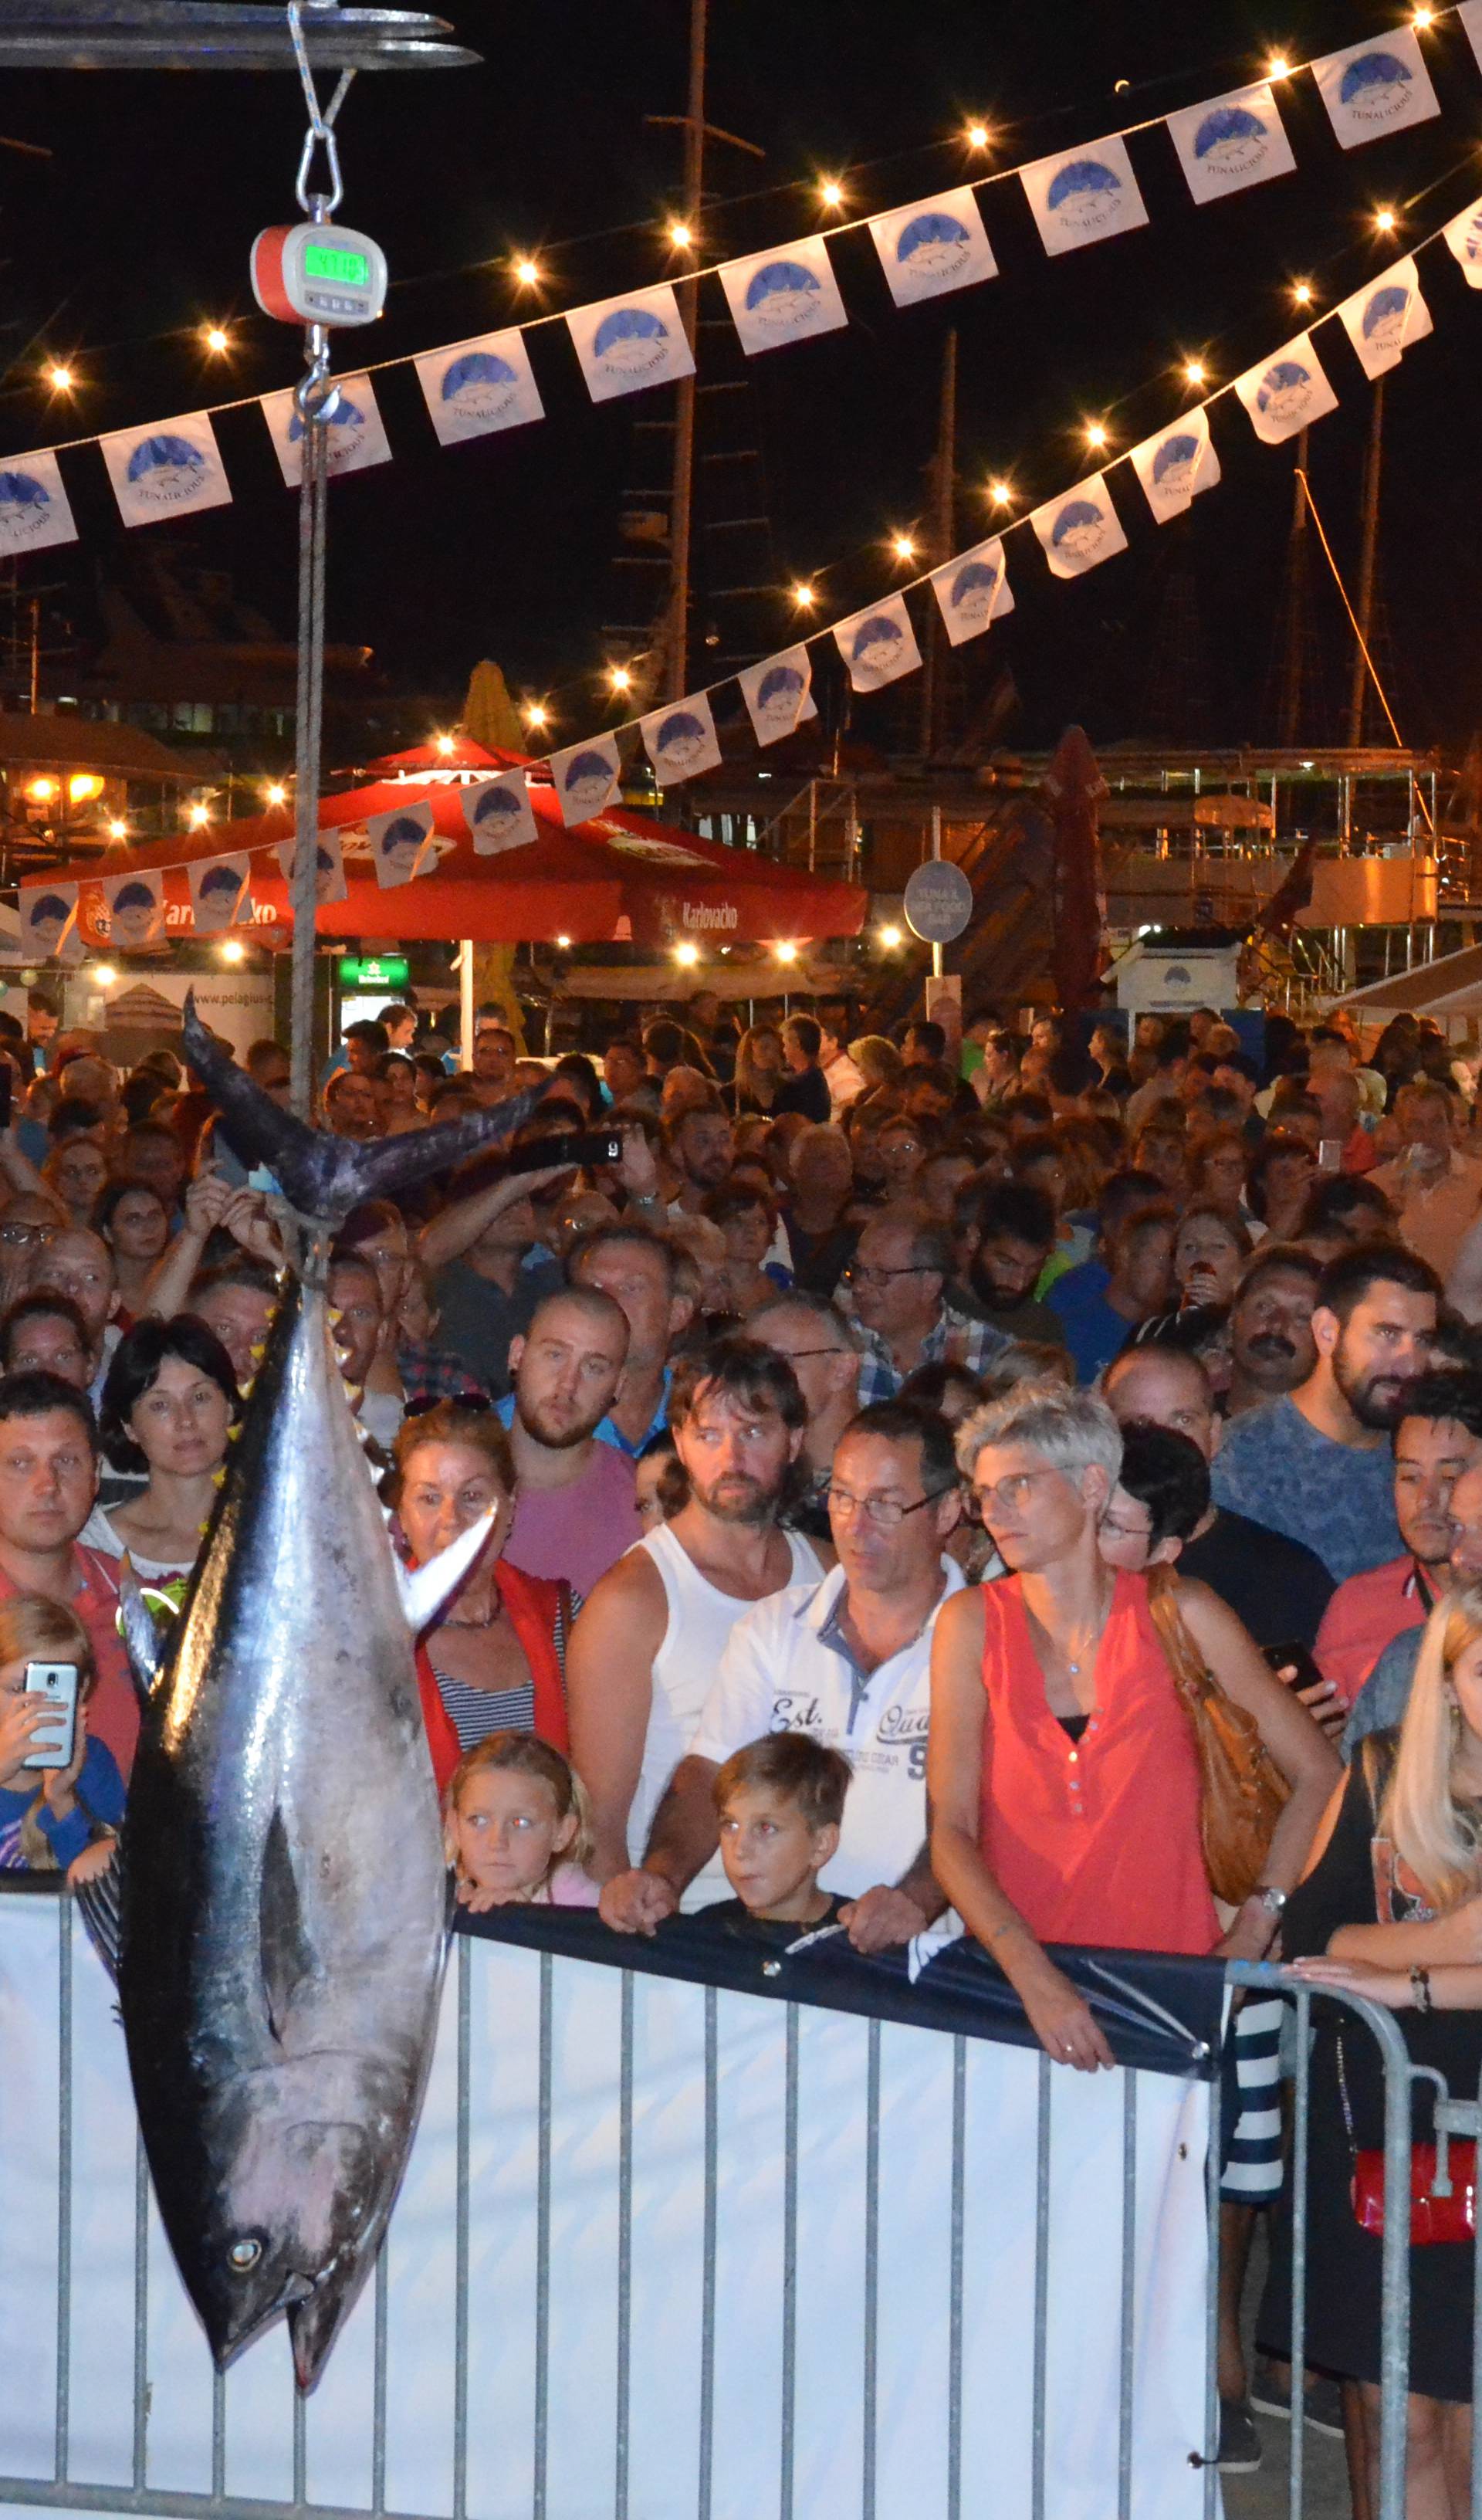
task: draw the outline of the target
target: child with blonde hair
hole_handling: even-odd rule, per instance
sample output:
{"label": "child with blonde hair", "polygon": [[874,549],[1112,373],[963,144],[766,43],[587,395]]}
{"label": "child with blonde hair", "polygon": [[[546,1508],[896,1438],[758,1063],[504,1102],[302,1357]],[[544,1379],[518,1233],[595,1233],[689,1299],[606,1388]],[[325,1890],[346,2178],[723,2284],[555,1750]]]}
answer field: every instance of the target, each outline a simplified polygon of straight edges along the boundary
{"label": "child with blonde hair", "polygon": [[594,1849],[587,1793],[561,1754],[536,1734],[506,1732],[490,1734],[462,1757],[444,1796],[445,1848],[456,1874],[458,1902],[475,1914],[503,1905],[531,1904],[596,1908],[600,1890],[585,1870]]}
{"label": "child with blonde hair", "polygon": [[[111,1750],[87,1732],[86,1707],[96,1675],[86,1631],[70,1609],[45,1597],[21,1596],[0,1605],[0,1869],[65,1870],[74,1887],[106,1869],[124,1809],[124,1784]],[[72,1663],[79,1674],[71,1757],[66,1765],[29,1767],[38,1735],[56,1737],[57,1707],[25,1688],[26,1665],[32,1662]]]}

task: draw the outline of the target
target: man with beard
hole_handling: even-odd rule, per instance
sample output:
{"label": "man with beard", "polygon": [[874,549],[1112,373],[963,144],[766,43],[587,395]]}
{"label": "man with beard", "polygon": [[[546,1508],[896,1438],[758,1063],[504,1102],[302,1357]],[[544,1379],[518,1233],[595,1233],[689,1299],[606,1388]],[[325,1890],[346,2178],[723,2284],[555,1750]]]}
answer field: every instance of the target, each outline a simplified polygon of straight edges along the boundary
{"label": "man with beard", "polygon": [[[689,1503],[616,1562],[596,1587],[573,1628],[566,1672],[571,1757],[593,1803],[596,1876],[605,1882],[603,1913],[619,1930],[646,1930],[678,1905],[678,1892],[639,1866],[657,1805],[693,1735],[735,1622],[748,1605],[791,1586],[815,1584],[824,1564],[810,1541],[778,1525],[805,1430],[806,1408],[796,1377],[786,1360],[752,1342],[728,1337],[677,1367],[669,1395],[669,1423],[690,1486]],[[714,1859],[684,1901],[688,1908],[727,1894],[724,1874]]]}
{"label": "man with beard", "polygon": [[1302,1541],[1317,1552],[1336,1582],[1400,1554],[1401,1538],[1394,1506],[1391,1432],[1404,1417],[1411,1389],[1430,1365],[1441,1289],[1436,1274],[1421,1258],[1397,1246],[1359,1246],[1329,1264],[1321,1277],[1311,1323],[1317,1360],[1307,1379],[1288,1395],[1271,1400],[1235,1420],[1214,1462],[1212,1486],[1216,1503]]}
{"label": "man with beard", "polygon": [[829,1505],[839,1564],[813,1589],[761,1600],[737,1619],[691,1739],[654,1820],[642,1870],[608,1883],[602,1904],[607,1923],[647,1931],[675,1908],[718,1843],[712,1782],[721,1765],[747,1743],[771,1732],[797,1731],[845,1754],[855,1770],[840,1839],[826,1885],[849,1902],[838,1913],[857,1951],[877,1952],[912,1941],[946,1906],[933,1879],[926,1843],[925,1757],[931,1646],[938,1608],[964,1582],[944,1547],[962,1511],[952,1432],[940,1415],[895,1399],[859,1412],[839,1440]]}
{"label": "man with beard", "polygon": [[1401,1633],[1423,1626],[1439,1590],[1445,1586],[1453,1540],[1452,1499],[1460,1478],[1482,1462],[1482,1374],[1473,1370],[1442,1370],[1426,1375],[1413,1387],[1393,1439],[1395,1508],[1405,1550],[1400,1557],[1349,1578],[1334,1595],[1317,1639],[1318,1661],[1345,1708],[1351,1708],[1383,1650]]}
{"label": "man with beard", "polygon": [[511,1339],[512,1391],[496,1413],[509,1428],[517,1483],[516,1513],[504,1554],[527,1575],[568,1580],[578,1595],[589,1594],[617,1558],[644,1535],[637,1511],[635,1471],[629,1458],[595,1434],[621,1386],[630,1334],[626,1316],[616,1300],[595,1287],[576,1285],[548,1296],[536,1309],[527,1332]]}
{"label": "man with beard", "polygon": [[[1034,1299],[1034,1288],[1056,1241],[1056,1217],[1054,1202],[1045,1191],[1030,1182],[985,1180],[980,1173],[962,1185],[954,1203],[954,1253],[966,1284],[961,1288],[962,1306],[1011,1339],[1064,1346],[1064,1331],[1058,1316],[1047,1303]],[[959,1288],[953,1288],[951,1300],[959,1300]]]}
{"label": "man with beard", "polygon": [[1233,1419],[1271,1400],[1291,1393],[1311,1376],[1316,1361],[1311,1321],[1324,1265],[1312,1253],[1294,1244],[1265,1244],[1248,1263],[1233,1298],[1229,1326],[1232,1354],[1232,1374],[1227,1400],[1227,1416]]}
{"label": "man with beard", "polygon": [[[1402,1631],[1384,1647],[1356,1700],[1340,1746],[1347,1760],[1367,1733],[1400,1727],[1407,1710],[1424,1628],[1423,1624]],[[1449,1521],[1450,1548],[1445,1572],[1454,1587],[1476,1587],[1482,1580],[1482,1464],[1463,1471],[1452,1491]]]}

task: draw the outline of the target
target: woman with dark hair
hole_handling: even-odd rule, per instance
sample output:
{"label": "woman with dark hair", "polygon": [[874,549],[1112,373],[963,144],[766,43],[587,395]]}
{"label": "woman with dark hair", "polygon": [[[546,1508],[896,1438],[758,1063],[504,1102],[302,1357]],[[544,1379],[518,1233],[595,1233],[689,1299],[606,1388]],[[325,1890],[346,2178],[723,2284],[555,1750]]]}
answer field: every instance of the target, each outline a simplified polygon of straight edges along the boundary
{"label": "woman with dark hair", "polygon": [[1285,1241],[1296,1238],[1317,1165],[1316,1150],[1294,1132],[1278,1127],[1268,1130],[1252,1159],[1248,1176],[1247,1198],[1250,1209],[1274,1241]]}
{"label": "woman with dark hair", "polygon": [[418,1099],[419,1077],[415,1061],[403,1052],[385,1052],[375,1063],[374,1080],[383,1135],[403,1134],[426,1125],[426,1116],[420,1107]]}
{"label": "woman with dark hair", "polygon": [[569,1052],[557,1058],[551,1071],[553,1082],[561,1079],[580,1101],[585,1116],[585,1127],[594,1128],[603,1120],[606,1107],[594,1063],[585,1054]]}
{"label": "woman with dark hair", "polygon": [[231,1360],[217,1337],[199,1319],[183,1314],[169,1321],[148,1318],[126,1333],[114,1351],[105,1383],[99,1420],[103,1447],[114,1468],[148,1472],[145,1488],[125,1505],[95,1509],[86,1527],[86,1544],[115,1557],[126,1552],[141,1581],[162,1583],[191,1573],[215,1498],[215,1474],[225,1460],[230,1428],[241,1410]]}
{"label": "woman with dark hair", "polygon": [[170,1212],[158,1192],[141,1180],[123,1179],[107,1186],[94,1210],[91,1224],[112,1250],[125,1330],[147,1302],[147,1286],[171,1238]]}
{"label": "woman with dark hair", "polygon": [[770,1118],[786,1106],[779,1102],[786,1072],[782,1034],[774,1025],[751,1025],[741,1034],[737,1053],[733,1083],[723,1090],[723,1099],[735,1119],[747,1114],[760,1114]]}

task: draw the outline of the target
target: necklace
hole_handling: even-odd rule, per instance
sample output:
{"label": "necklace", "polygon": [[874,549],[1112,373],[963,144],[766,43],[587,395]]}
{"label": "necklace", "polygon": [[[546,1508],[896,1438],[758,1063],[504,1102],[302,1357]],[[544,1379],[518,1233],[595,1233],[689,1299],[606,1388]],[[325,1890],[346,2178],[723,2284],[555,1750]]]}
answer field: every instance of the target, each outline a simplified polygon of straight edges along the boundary
{"label": "necklace", "polygon": [[481,1618],[447,1618],[441,1623],[444,1627],[472,1631],[486,1631],[499,1621],[503,1613],[503,1598],[496,1590],[492,1609]]}

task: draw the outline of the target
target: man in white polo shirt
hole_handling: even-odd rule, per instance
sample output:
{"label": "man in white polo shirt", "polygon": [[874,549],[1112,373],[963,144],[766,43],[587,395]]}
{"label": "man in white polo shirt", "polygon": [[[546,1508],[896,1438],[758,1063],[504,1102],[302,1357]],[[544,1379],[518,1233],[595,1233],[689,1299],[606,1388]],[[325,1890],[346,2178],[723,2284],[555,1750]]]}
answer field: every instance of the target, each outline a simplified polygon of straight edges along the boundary
{"label": "man in white polo shirt", "polygon": [[842,1752],[853,1769],[839,1847],[820,1880],[852,1901],[843,1917],[857,1950],[877,1951],[912,1940],[946,1906],[931,1876],[926,1848],[925,1760],[931,1635],[938,1606],[964,1579],[941,1550],[962,1509],[950,1430],[936,1415],[891,1400],[862,1411],[840,1436],[834,1458],[829,1511],[840,1564],[816,1587],[793,1586],[758,1601],[736,1622],[693,1738],[656,1811],[643,1865],[607,1882],[601,1912],[615,1929],[648,1932],[677,1909],[684,1890],[717,1848],[711,1779],[728,1756],[770,1731],[798,1730]]}

